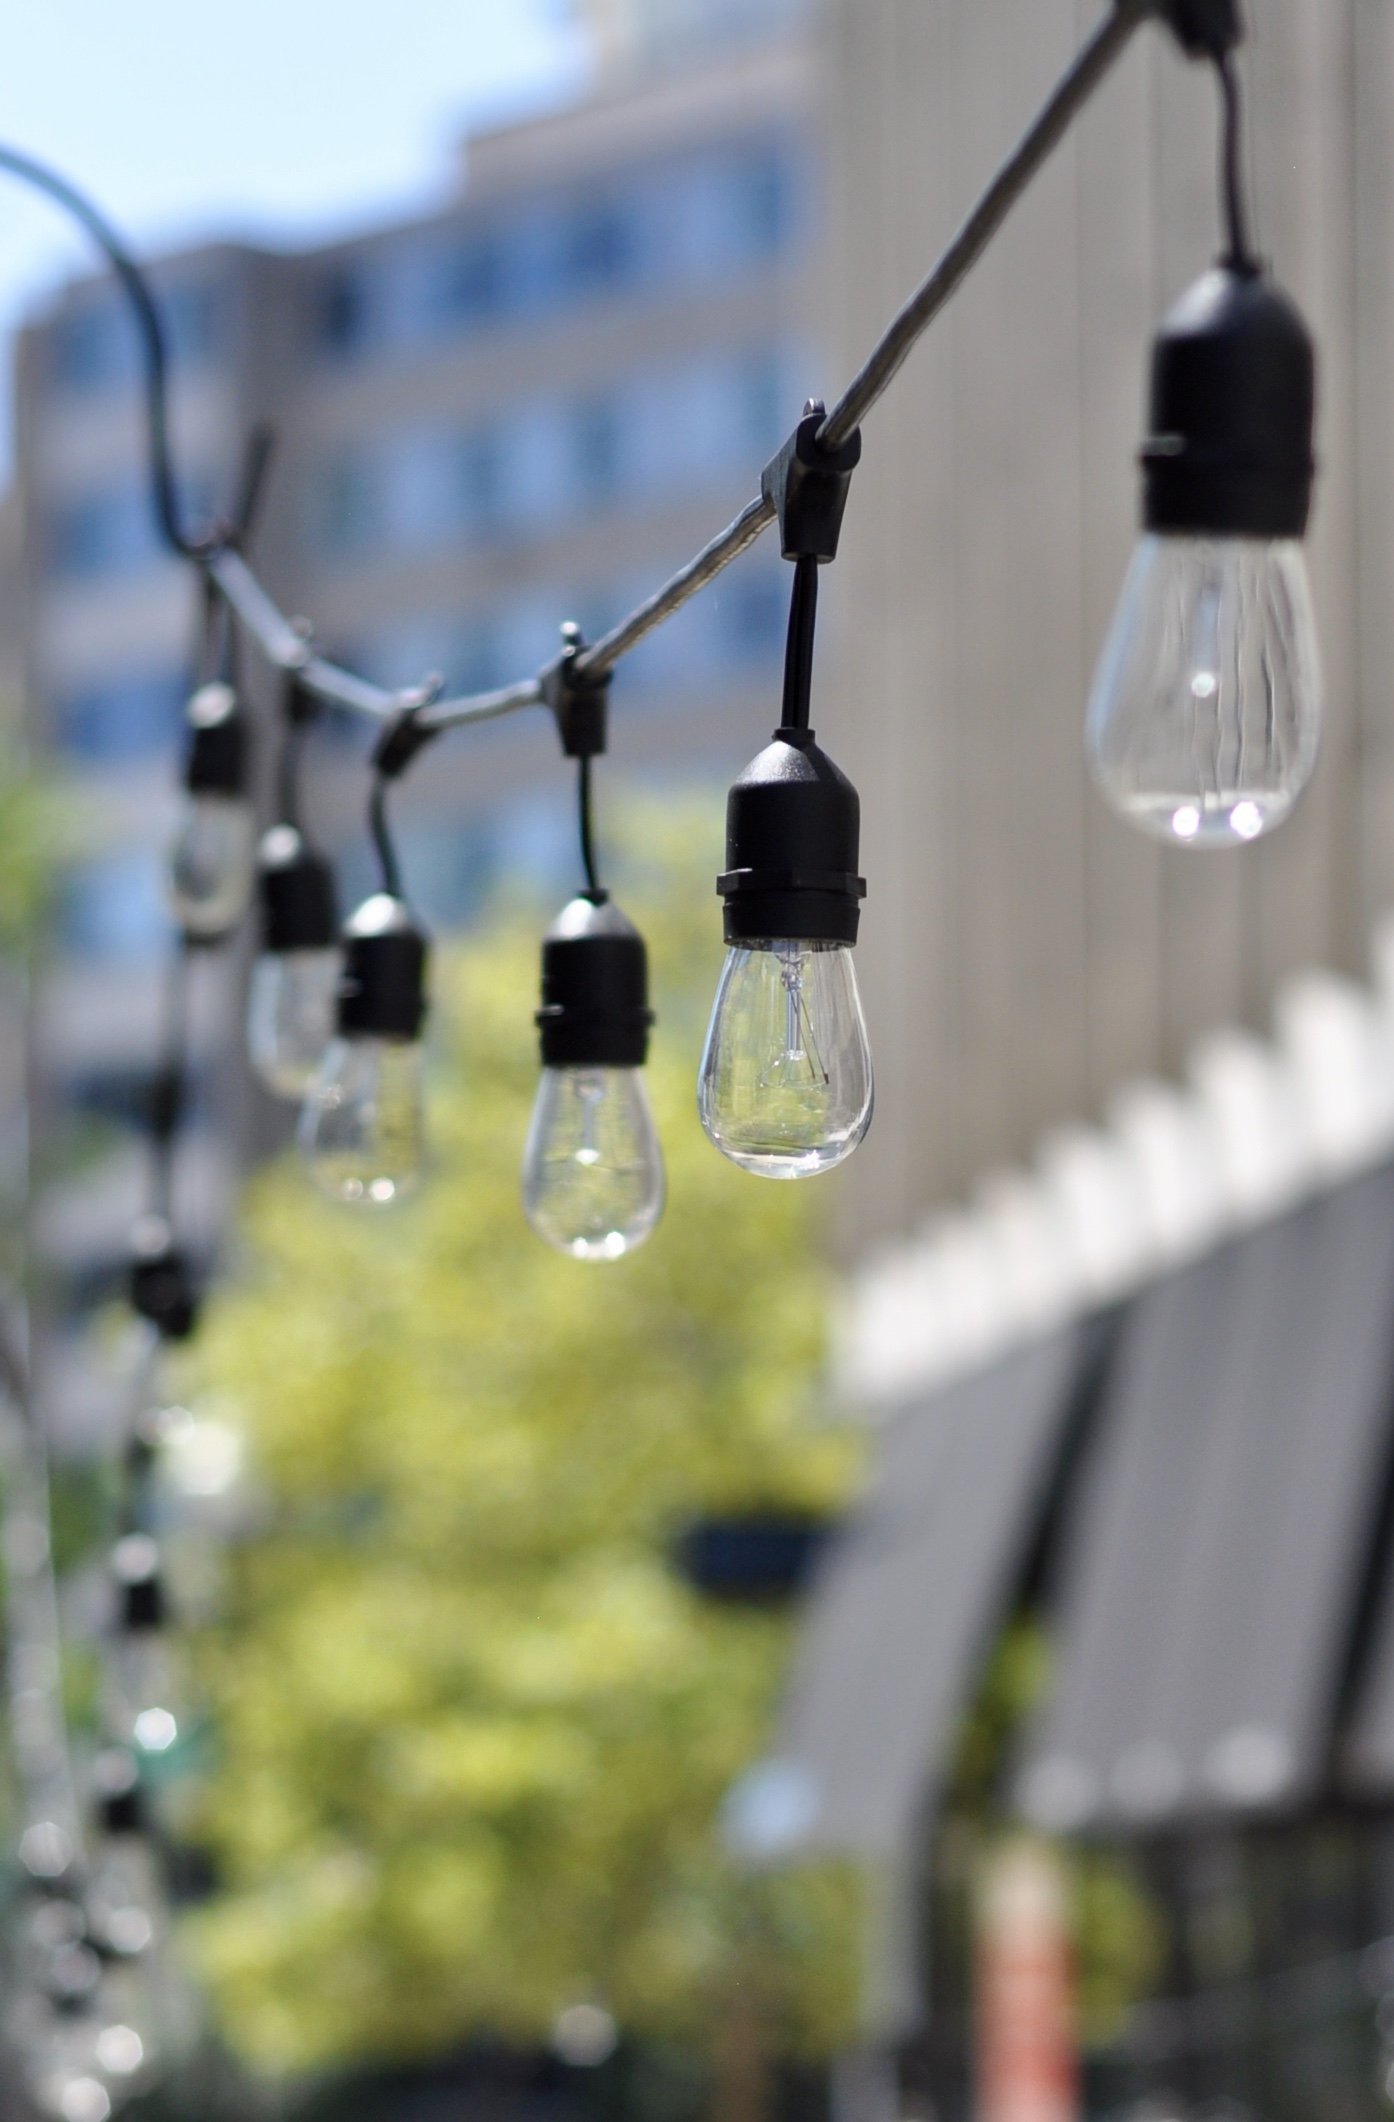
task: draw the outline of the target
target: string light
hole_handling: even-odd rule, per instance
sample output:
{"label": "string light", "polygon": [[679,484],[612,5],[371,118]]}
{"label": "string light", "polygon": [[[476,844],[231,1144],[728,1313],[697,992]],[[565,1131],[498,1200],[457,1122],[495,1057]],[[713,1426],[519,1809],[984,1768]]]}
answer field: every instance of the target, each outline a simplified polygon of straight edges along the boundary
{"label": "string light", "polygon": [[420,723],[420,701],[403,712],[378,745],[369,808],[370,826],[381,866],[382,888],[359,906],[343,927],[343,964],[338,984],[335,1032],[306,1095],[299,1123],[299,1145],[314,1180],[330,1197],[358,1207],[389,1207],[409,1195],[419,1184],[424,1158],[424,1097],[421,1034],[427,1010],[428,943],[406,904],[386,807],[387,790],[434,733]]}
{"label": "string light", "polygon": [[279,821],[263,836],[257,862],[261,938],[248,993],[248,1051],[254,1068],[267,1089],[280,1098],[301,1100],[313,1080],[333,1034],[340,959],[336,894],[332,867],[308,842],[301,827],[298,776],[303,735],[319,707],[313,696],[293,679],[287,689],[279,787]]}
{"label": "string light", "polygon": [[[1135,821],[1184,845],[1256,837],[1292,805],[1314,757],[1318,682],[1305,579],[1296,545],[1310,496],[1311,352],[1299,319],[1260,275],[1248,247],[1239,179],[1236,0],[1118,0],[831,412],[810,412],[762,477],[760,494],[684,568],[589,649],[573,638],[543,674],[488,693],[442,700],[439,684],[388,692],[318,654],[308,625],[284,619],[241,555],[271,447],[264,432],[252,436],[238,508],[198,534],[183,527],[169,449],[164,331],[145,277],[100,213],[54,173],[6,148],[0,163],[66,205],[102,245],[130,298],[143,343],[153,500],[167,543],[202,572],[210,644],[219,625],[223,668],[192,696],[187,819],[174,862],[173,899],[189,941],[226,935],[249,892],[253,874],[244,723],[231,672],[233,617],[293,683],[292,698],[328,701],[383,722],[396,762],[378,747],[372,806],[385,884],[347,923],[333,1037],[308,1085],[299,1133],[312,1173],[338,1199],[386,1205],[416,1186],[423,1157],[420,1047],[427,945],[396,885],[382,808],[385,785],[436,734],[604,686],[616,664],[779,519],[783,552],[796,563],[784,716],[774,741],[732,789],[723,891],[729,952],[702,1064],[698,1104],[710,1139],[745,1168],[784,1178],[828,1169],[855,1149],[872,1117],[872,1065],[851,961],[860,894],[856,792],[815,743],[806,715],[818,564],[831,558],[861,423],[1145,19],[1163,19],[1189,55],[1215,63],[1225,97],[1224,172],[1229,254],[1164,328],[1154,359],[1154,434],[1147,451],[1147,529],[1094,690],[1087,747],[1100,784]],[[279,1095],[301,1094],[326,1028],[332,881],[287,803],[258,861],[264,944],[252,986],[250,1036],[256,1072]],[[657,1161],[637,1075],[582,1099],[580,1077],[546,1077],[582,1063],[549,1063],[525,1158],[525,1207],[544,1237],[590,1258],[580,1209],[553,1216],[564,1138],[591,1157],[602,1111],[624,1112],[623,1146],[594,1158],[593,1171],[632,1164],[642,1214],[603,1213],[602,1254],[627,1250],[658,1215]],[[590,914],[570,910],[546,946],[559,967],[561,946],[635,950],[593,894]],[[1250,742],[1252,670],[1276,673],[1267,749]],[[1191,784],[1174,770],[1178,728],[1213,739],[1210,767]],[[798,532],[792,517],[835,496],[831,538]],[[1181,599],[1180,647],[1163,667],[1159,637]]]}
{"label": "string light", "polygon": [[582,646],[579,629],[568,625],[553,700],[564,752],[577,760],[579,840],[585,887],[562,911],[542,942],[541,1005],[537,1013],[543,1070],[526,1142],[522,1171],[524,1209],[533,1230],[551,1246],[580,1260],[618,1260],[648,1238],[663,1211],[665,1181],[661,1150],[642,1073],[653,1015],[648,1005],[647,956],[643,939],[600,882],[595,853],[591,804],[591,762],[605,746],[606,682],[576,685],[571,677]]}
{"label": "string light", "polygon": [[1222,186],[1228,243],[1225,257],[1186,293],[1162,326],[1152,353],[1150,434],[1143,448],[1144,526],[1100,663],[1088,710],[1086,750],[1096,782],[1120,814],[1173,845],[1211,847],[1250,842],[1283,821],[1300,795],[1315,763],[1320,721],[1320,682],[1314,620],[1302,547],[1313,483],[1314,353],[1310,337],[1293,305],[1266,279],[1250,248],[1242,197],[1239,92],[1231,51],[1238,30],[1221,22],[1201,46],[1215,61],[1223,99]]}
{"label": "string light", "polygon": [[[385,811],[387,786],[435,735],[538,705],[552,707],[579,775],[585,886],[543,939],[542,1079],[524,1161],[524,1207],[543,1238],[578,1258],[618,1258],[646,1238],[662,1210],[663,1167],[641,1074],[650,1023],[644,943],[597,881],[590,835],[589,760],[603,749],[605,686],[616,665],[779,520],[783,553],[795,562],[783,715],[773,740],[731,789],[723,894],[729,951],[702,1065],[698,1102],[711,1140],[745,1168],[784,1178],[830,1168],[855,1149],[872,1117],[872,1065],[851,962],[861,900],[857,795],[808,727],[817,566],[833,558],[861,424],[1145,19],[1161,18],[1189,55],[1215,64],[1224,97],[1223,181],[1229,250],[1165,322],[1153,352],[1152,431],[1144,452],[1144,530],[1091,696],[1086,749],[1099,784],[1131,821],[1182,846],[1245,842],[1278,823],[1298,796],[1315,757],[1320,685],[1301,544],[1312,488],[1313,351],[1303,324],[1251,256],[1240,188],[1236,0],[1117,0],[833,409],[811,408],[735,520],[649,598],[589,648],[568,628],[561,655],[539,675],[487,693],[442,699],[438,683],[392,693],[329,660],[276,607],[242,557],[271,451],[265,430],[250,436],[239,499],[228,518],[193,531],[183,521],[169,445],[166,337],[145,275],[98,209],[51,169],[0,146],[0,165],[61,203],[97,239],[127,294],[142,342],[152,501],[166,544],[199,570],[205,599],[202,656],[187,710],[186,804],[171,863],[169,895],[181,932],[168,987],[164,1055],[150,1099],[151,1203],[132,1235],[129,1298],[159,1347],[195,1330],[199,1289],[171,1222],[172,1158],[185,1100],[189,950],[232,935],[258,885],[263,941],[250,992],[249,1039],[256,1072],[280,1096],[306,1095],[299,1135],[316,1180],[339,1199],[382,1206],[412,1190],[423,1168],[421,1049],[429,946],[404,899]],[[159,1550],[138,1498],[151,1442],[131,1440],[132,1508],[110,1558],[118,1605],[107,1748],[97,1757],[94,1860],[84,1851],[62,1718],[42,1450],[30,1425],[23,1482],[6,1485],[6,1538],[16,1743],[25,1783],[23,1962],[8,2021],[32,2100],[60,2122],[102,2122],[159,2067],[151,1982],[161,1918],[140,1767],[179,1737],[165,1647]],[[369,810],[384,880],[335,939],[333,874],[303,835],[295,783],[302,729],[319,701],[382,723]],[[234,621],[289,680],[279,820],[257,847],[249,792],[249,727],[236,682]],[[1253,742],[1254,674],[1268,687],[1263,742]],[[0,1343],[10,1399],[25,1400]]]}
{"label": "string light", "polygon": [[248,722],[234,680],[233,630],[230,615],[220,601],[210,595],[206,602],[204,663],[215,671],[196,686],[186,705],[186,723],[189,739],[184,771],[185,802],[168,864],[170,906],[185,936],[198,943],[219,940],[239,924],[249,905],[254,873],[255,815],[248,790],[250,755]]}
{"label": "string light", "polygon": [[741,1168],[764,1177],[794,1180],[830,1170],[854,1151],[870,1124],[873,1100],[872,1061],[851,957],[865,885],[858,873],[860,799],[849,780],[817,744],[809,724],[819,566],[835,558],[852,471],[861,456],[858,431],[831,458],[816,441],[825,408],[811,401],[797,431],[765,477],[779,517],[783,556],[794,561],[781,723],[770,744],[743,772],[728,794],[726,871],[718,880],[728,949],[699,1071],[699,1113],[709,1140]]}

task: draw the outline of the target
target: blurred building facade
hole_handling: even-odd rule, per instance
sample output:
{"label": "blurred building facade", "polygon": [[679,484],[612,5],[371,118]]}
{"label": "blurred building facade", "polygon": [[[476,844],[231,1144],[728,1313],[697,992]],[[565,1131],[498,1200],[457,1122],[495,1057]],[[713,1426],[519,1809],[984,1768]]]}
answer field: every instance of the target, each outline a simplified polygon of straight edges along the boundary
{"label": "blurred building facade", "polygon": [[[228,505],[248,429],[267,420],[278,444],[254,560],[284,610],[309,613],[325,648],[387,684],[439,669],[453,687],[482,688],[536,669],[555,652],[562,618],[600,631],[732,515],[821,373],[815,281],[824,247],[818,65],[799,8],[751,0],[704,25],[669,9],[636,7],[611,19],[595,91],[578,106],[469,140],[457,198],[429,217],[294,255],[224,244],[158,261],[155,273],[174,345],[174,438],[193,516]],[[156,1046],[167,933],[161,865],[175,812],[181,720],[198,609],[188,571],[162,554],[149,506],[135,340],[113,286],[96,279],[70,287],[22,336],[18,366],[18,479],[27,565],[24,639],[31,730],[84,797],[84,852],[65,873],[59,941],[37,1011],[38,1137],[52,1152],[37,1230],[64,1311],[109,1287],[142,1195],[138,1116]],[[629,661],[615,685],[612,744],[618,773],[728,777],[762,741],[783,647],[785,581],[767,543]],[[413,897],[436,929],[467,919],[498,871],[520,866],[572,885],[571,789],[548,718],[539,713],[445,744],[399,799],[406,872]],[[227,951],[201,954],[193,970],[197,1093],[175,1201],[182,1230],[200,1250],[213,1245],[238,1168],[266,1126],[237,1061],[243,959]],[[316,736],[311,825],[340,857],[345,898],[371,886],[361,811],[369,731],[330,720]],[[58,1364],[49,1382],[55,1405],[90,1406],[90,1380]],[[272,684],[249,655],[249,683],[269,721],[260,766],[269,775]]]}
{"label": "blurred building facade", "polygon": [[[1291,824],[1238,856],[1157,849],[1115,820],[1087,784],[1079,740],[1089,680],[1134,539],[1148,341],[1159,317],[1216,252],[1216,90],[1206,68],[1185,64],[1162,31],[1146,27],[874,415],[848,511],[840,566],[846,667],[814,714],[863,794],[869,886],[858,958],[878,1064],[876,1125],[845,1178],[849,1244],[903,1232],[1060,1121],[1093,1117],[1126,1078],[1177,1071],[1192,1039],[1217,1023],[1263,1024],[1280,979],[1309,964],[1360,973],[1370,926],[1394,895],[1394,713],[1389,684],[1394,515],[1391,107],[1394,67],[1388,16],[1358,0],[1263,0],[1243,54],[1259,247],[1304,311],[1319,346],[1318,483],[1310,551],[1325,667],[1327,724],[1316,781]],[[844,334],[839,373],[850,368],[932,259],[1102,9],[1095,1],[842,0],[832,11],[833,181]]]}

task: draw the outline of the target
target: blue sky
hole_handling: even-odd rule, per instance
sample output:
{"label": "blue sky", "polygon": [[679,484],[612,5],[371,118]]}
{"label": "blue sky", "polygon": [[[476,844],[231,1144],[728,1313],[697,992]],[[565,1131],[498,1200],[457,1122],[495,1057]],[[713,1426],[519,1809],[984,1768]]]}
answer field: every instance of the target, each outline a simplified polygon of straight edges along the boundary
{"label": "blue sky", "polygon": [[[54,164],[91,192],[139,247],[153,249],[214,234],[290,240],[359,225],[439,197],[450,182],[453,145],[465,127],[566,99],[584,79],[584,49],[563,0],[214,0],[15,0],[5,11],[4,63],[0,70],[0,138]],[[0,333],[6,334],[45,291],[91,258],[81,238],[68,232],[57,213],[6,178],[0,181]]]}

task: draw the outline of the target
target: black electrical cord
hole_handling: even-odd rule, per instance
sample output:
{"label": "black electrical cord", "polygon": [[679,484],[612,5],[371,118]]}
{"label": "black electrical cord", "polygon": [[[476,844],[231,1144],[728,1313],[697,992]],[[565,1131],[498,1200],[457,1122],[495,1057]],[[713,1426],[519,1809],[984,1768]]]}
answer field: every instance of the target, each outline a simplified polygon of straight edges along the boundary
{"label": "black electrical cord", "polygon": [[[174,550],[219,572],[219,581],[274,660],[286,668],[302,668],[316,689],[350,707],[386,718],[395,711],[396,699],[308,651],[250,573],[233,564],[238,533],[220,524],[199,540],[185,535],[180,524],[169,450],[166,342],[152,292],[139,267],[96,207],[56,173],[14,149],[0,148],[0,167],[38,186],[74,214],[102,248],[132,301],[144,348],[152,478],[160,525]],[[957,287],[1143,20],[1159,9],[1156,0],[1115,0],[1107,17],[1091,35],[932,271],[882,335],[871,355],[824,423],[818,440],[831,451],[841,447],[894,376],[915,342]],[[687,565],[578,659],[579,674],[595,678],[605,673],[752,543],[773,519],[774,508],[761,494]],[[544,698],[540,681],[526,680],[486,695],[440,703],[438,727],[456,726],[537,704]]]}
{"label": "black electrical cord", "polygon": [[803,554],[795,562],[787,635],[781,722],[784,728],[806,730],[810,727],[810,705],[818,589],[818,560]]}
{"label": "black electrical cord", "polygon": [[301,830],[300,774],[303,752],[305,725],[298,720],[288,719],[283,730],[276,777],[278,821]]}
{"label": "black electrical cord", "polygon": [[184,530],[170,452],[168,413],[168,348],[163,324],[150,286],[141,268],[97,207],[66,180],[37,160],[7,147],[0,147],[0,166],[46,193],[76,218],[99,245],[120,280],[129,299],[142,342],[152,491],[157,518],[167,543],[182,557],[196,561],[229,542],[226,532],[217,528],[199,538]]}
{"label": "black electrical cord", "polygon": [[1222,98],[1221,170],[1221,191],[1227,248],[1226,263],[1238,272],[1251,273],[1258,269],[1251,245],[1242,174],[1242,115],[1240,85],[1233,53],[1226,52],[1215,60]]}
{"label": "black electrical cord", "polygon": [[402,884],[399,860],[387,818],[386,801],[389,779],[380,771],[373,775],[369,803],[369,829],[378,856],[383,891],[394,898],[402,898]]}
{"label": "black electrical cord", "polygon": [[592,813],[592,792],[591,757],[583,756],[578,761],[578,819],[581,860],[586,880],[585,896],[600,904],[607,894],[600,882],[595,854]]}

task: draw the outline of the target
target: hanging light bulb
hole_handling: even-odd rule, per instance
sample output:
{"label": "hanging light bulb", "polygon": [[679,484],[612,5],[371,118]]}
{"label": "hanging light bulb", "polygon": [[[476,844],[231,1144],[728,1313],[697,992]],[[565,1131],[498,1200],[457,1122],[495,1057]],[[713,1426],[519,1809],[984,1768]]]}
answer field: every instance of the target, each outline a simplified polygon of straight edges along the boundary
{"label": "hanging light bulb", "polygon": [[420,1032],[425,1012],[426,941],[400,897],[383,891],[365,900],[345,925],[343,966],[338,989],[336,1031],[307,1094],[299,1125],[300,1147],[316,1183],[333,1198],[358,1205],[387,1206],[409,1194],[419,1182],[423,1157],[423,1095]]}
{"label": "hanging light bulb", "polygon": [[850,781],[818,746],[807,723],[817,577],[814,557],[797,560],[786,661],[784,723],[728,792],[726,872],[718,879],[728,948],[699,1074],[699,1114],[713,1144],[742,1168],[769,1178],[796,1179],[830,1170],[853,1152],[873,1117],[873,1072],[852,959],[865,885],[858,872],[859,798]]}
{"label": "hanging light bulb", "polygon": [[157,1543],[148,1534],[136,1532],[121,1537],[111,1551],[110,1566],[118,1602],[111,1668],[112,1695],[108,1707],[108,1722],[136,1752],[147,1757],[167,1754],[180,1737],[175,1677],[165,1625],[166,1611]]}
{"label": "hanging light bulb", "polygon": [[249,903],[254,876],[255,820],[247,794],[247,725],[232,684],[219,680],[198,687],[186,707],[191,740],[184,778],[188,799],[170,858],[169,897],[174,916],[188,935],[200,941],[216,940],[238,924]]}
{"label": "hanging light bulb", "polygon": [[1134,555],[1095,678],[1087,717],[1086,752],[1096,782],[1115,810],[1147,832],[1182,846],[1233,846],[1256,838],[1286,818],[1310,777],[1318,747],[1321,689],[1314,622],[1302,545],[1313,481],[1314,354],[1310,338],[1294,306],[1246,259],[1230,259],[1201,277],[1166,319],[1152,351],[1151,433],[1144,447],[1144,535]]}
{"label": "hanging light bulb", "polygon": [[253,968],[248,1001],[249,1056],[261,1080],[279,1098],[304,1098],[333,1035],[340,960],[333,874],[326,860],[311,849],[295,826],[281,823],[265,834],[259,849],[258,874],[263,946]]}
{"label": "hanging light bulb", "polygon": [[701,1065],[699,1109],[704,1129],[717,1148],[745,1169],[770,1178],[801,1178],[832,1169],[857,1147],[871,1122],[873,1101],[872,1063],[850,947],[834,940],[800,937],[760,938],[732,945],[726,957]]}
{"label": "hanging light bulb", "polygon": [[542,945],[542,1006],[538,1012],[543,1072],[531,1120],[523,1164],[523,1206],[532,1227],[548,1244],[577,1258],[612,1261],[645,1242],[663,1212],[665,1170],[642,1072],[652,1018],[647,999],[647,964],[644,940],[600,888],[571,900],[548,932]]}

